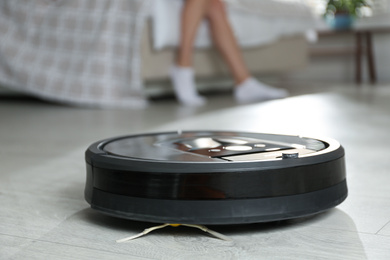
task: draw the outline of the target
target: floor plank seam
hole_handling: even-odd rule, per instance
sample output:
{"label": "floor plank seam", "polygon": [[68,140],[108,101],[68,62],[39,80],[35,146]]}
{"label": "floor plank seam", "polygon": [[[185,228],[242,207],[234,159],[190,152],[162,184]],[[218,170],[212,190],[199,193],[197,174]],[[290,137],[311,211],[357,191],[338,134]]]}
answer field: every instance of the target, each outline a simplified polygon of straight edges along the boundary
{"label": "floor plank seam", "polygon": [[[379,235],[381,235],[383,234],[378,234],[388,225],[390,225],[390,221],[389,221],[374,234]],[[383,237],[384,236],[385,236],[387,235],[383,235]]]}

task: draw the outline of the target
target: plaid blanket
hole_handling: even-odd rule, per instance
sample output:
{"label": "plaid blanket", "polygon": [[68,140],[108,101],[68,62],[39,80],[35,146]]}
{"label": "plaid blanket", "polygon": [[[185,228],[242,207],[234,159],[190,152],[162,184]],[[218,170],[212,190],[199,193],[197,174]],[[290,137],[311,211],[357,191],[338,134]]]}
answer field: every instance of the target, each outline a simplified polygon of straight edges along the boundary
{"label": "plaid blanket", "polygon": [[76,105],[86,105],[108,107],[144,107],[147,103],[143,90],[140,69],[139,44],[145,18],[148,13],[149,1],[145,0],[1,0],[0,5],[0,83],[4,86],[48,100]]}

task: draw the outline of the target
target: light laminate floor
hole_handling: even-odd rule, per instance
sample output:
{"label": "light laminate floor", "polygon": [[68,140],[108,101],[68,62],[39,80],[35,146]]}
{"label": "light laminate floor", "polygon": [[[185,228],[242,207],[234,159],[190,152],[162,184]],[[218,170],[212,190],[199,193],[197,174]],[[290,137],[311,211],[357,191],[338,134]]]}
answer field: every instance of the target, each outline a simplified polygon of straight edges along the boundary
{"label": "light laminate floor", "polygon": [[[197,109],[182,108],[171,100],[155,102],[146,110],[104,110],[66,107],[32,100],[0,99],[0,259],[336,259],[389,259],[390,255],[390,85],[357,88],[353,86],[335,85],[318,88],[311,86],[291,87],[292,96],[286,99],[241,106],[235,104],[230,96],[211,96],[207,106]],[[140,232],[152,224],[118,219],[102,215],[90,209],[83,197],[85,174],[84,151],[91,143],[104,138],[127,134],[172,130],[195,130],[229,130],[299,134],[313,136],[329,136],[339,141],[345,147],[349,192],[347,200],[336,208],[313,217],[272,223],[232,226],[219,226],[211,228],[232,238],[232,242],[218,240],[198,230],[183,227],[163,229],[127,243],[118,244],[114,241]]]}

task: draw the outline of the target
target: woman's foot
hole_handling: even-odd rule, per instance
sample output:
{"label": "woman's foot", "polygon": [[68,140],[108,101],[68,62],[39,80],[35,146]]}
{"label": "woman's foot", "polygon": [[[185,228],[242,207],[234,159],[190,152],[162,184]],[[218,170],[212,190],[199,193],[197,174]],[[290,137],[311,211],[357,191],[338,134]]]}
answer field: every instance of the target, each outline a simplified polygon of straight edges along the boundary
{"label": "woman's foot", "polygon": [[237,102],[242,103],[250,103],[267,100],[284,98],[288,96],[288,92],[286,90],[282,89],[275,88],[262,83],[252,77],[250,77],[236,87],[234,91],[234,95]]}
{"label": "woman's foot", "polygon": [[201,106],[206,104],[206,99],[198,94],[195,83],[194,76],[194,70],[190,67],[185,67],[173,66],[171,69],[171,78],[175,94],[178,101],[182,104],[186,106]]}

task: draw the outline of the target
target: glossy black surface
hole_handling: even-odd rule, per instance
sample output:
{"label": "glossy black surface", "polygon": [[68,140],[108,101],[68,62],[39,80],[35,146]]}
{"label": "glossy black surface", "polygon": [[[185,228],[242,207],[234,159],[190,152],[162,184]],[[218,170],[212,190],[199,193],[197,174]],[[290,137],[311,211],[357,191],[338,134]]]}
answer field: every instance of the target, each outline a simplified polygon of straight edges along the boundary
{"label": "glossy black surface", "polygon": [[94,195],[89,202],[93,208],[102,213],[117,217],[133,220],[161,223],[195,224],[214,225],[246,224],[251,223],[266,222],[282,220],[306,216],[318,213],[327,210],[340,204],[347,198],[347,186],[345,180],[338,184],[324,189],[308,193],[285,196],[278,196],[266,198],[226,200],[175,200],[153,199],[126,196],[110,193],[96,189],[93,191]]}
{"label": "glossy black surface", "polygon": [[345,180],[345,169],[344,160],[341,158],[329,162],[305,166],[284,168],[280,169],[258,170],[255,167],[246,171],[232,172],[206,173],[190,173],[184,174],[167,172],[163,173],[136,172],[124,171],[113,171],[108,169],[94,168],[93,187],[109,192],[123,195],[148,198],[163,199],[198,199],[228,199],[259,198],[290,195],[310,192],[331,186]]}

